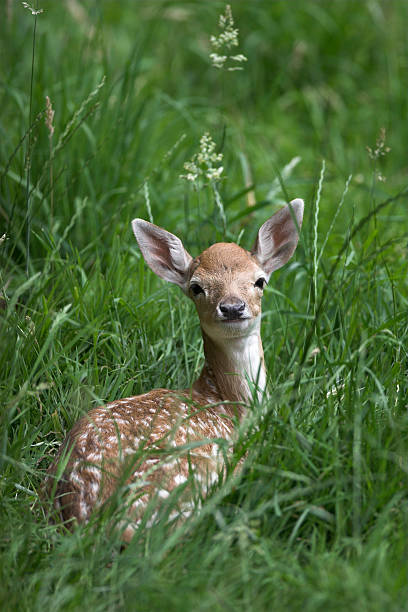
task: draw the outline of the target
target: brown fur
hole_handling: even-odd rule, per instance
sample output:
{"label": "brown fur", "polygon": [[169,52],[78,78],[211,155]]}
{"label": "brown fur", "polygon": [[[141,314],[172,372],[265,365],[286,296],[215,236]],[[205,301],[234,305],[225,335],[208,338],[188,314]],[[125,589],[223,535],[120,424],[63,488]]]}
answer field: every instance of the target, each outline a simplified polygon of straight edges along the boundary
{"label": "brown fur", "polygon": [[[119,487],[143,479],[143,474],[148,474],[147,483],[141,484],[134,495],[135,501],[131,509],[132,523],[137,524],[150,498],[160,491],[170,491],[187,480],[192,468],[204,488],[208,480],[211,485],[211,475],[219,473],[222,466],[222,452],[216,443],[202,441],[222,438],[231,439],[238,410],[227,404],[220,411],[217,403],[222,401],[216,390],[210,390],[202,375],[191,391],[171,392],[165,389],[157,389],[146,394],[125,399],[92,410],[78,421],[67,436],[55,460],[48,471],[46,487],[49,497],[55,487],[54,504],[62,519],[70,524],[74,518],[79,523],[88,521],[92,512],[106,502]],[[61,477],[55,482],[58,464],[67,455],[68,461]],[[193,442],[201,443],[192,451],[179,451],[180,447]],[[133,528],[127,528],[124,533],[125,540],[129,540],[133,533]],[[210,400],[215,406],[207,405]]]}

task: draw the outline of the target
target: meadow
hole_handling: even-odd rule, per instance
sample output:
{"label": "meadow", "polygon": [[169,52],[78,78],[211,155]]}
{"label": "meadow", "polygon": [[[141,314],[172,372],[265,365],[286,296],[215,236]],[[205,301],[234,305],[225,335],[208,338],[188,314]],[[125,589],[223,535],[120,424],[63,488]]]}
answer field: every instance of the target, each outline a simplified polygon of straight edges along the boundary
{"label": "meadow", "polygon": [[[0,6],[0,577],[1,610],[193,610],[401,612],[408,609],[408,222],[407,124],[408,4],[403,0],[314,0],[230,2],[240,41],[236,52],[247,57],[232,71],[212,65],[210,37],[220,33],[218,18],[226,10],[223,2],[159,0],[37,0],[28,4],[9,0]],[[144,523],[124,551],[111,520],[121,516],[120,504],[73,532],[47,520],[40,493],[46,469],[69,428],[91,407],[157,387],[184,388],[199,374],[203,356],[196,313],[179,289],[156,279],[144,263],[129,226],[134,217],[146,218],[178,235],[193,255],[215,241],[237,241],[249,249],[259,226],[288,200],[298,197],[306,202],[300,245],[290,263],[273,275],[264,297],[262,332],[271,397],[252,408],[252,418],[237,440],[230,476],[216,484],[197,512],[175,530],[160,521],[149,528]],[[186,180],[184,164],[195,156],[204,133],[210,134],[222,156],[222,174],[218,182]],[[246,455],[241,475],[232,476],[233,465]]]}

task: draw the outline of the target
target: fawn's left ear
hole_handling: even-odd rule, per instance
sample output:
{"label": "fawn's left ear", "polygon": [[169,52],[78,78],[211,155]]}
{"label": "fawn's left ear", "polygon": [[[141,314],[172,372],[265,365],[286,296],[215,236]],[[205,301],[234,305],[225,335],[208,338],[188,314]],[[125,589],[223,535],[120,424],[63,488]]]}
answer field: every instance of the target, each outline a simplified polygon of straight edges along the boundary
{"label": "fawn's left ear", "polygon": [[256,256],[262,268],[269,276],[276,270],[285,265],[295,251],[299,237],[299,233],[303,218],[304,203],[302,199],[295,199],[276,213],[261,226],[258,233],[256,241],[252,250],[252,254]]}
{"label": "fawn's left ear", "polygon": [[158,226],[141,219],[134,219],[132,222],[132,228],[140,249],[145,260],[149,267],[160,277],[167,281],[179,285],[187,293],[187,288],[189,268],[192,258],[185,249],[180,239],[176,236]]}

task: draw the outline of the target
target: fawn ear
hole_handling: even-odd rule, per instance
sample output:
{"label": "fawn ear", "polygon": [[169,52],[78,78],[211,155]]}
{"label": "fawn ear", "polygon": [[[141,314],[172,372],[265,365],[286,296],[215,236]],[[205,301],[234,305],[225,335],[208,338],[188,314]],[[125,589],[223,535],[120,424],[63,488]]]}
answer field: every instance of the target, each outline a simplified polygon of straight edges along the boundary
{"label": "fawn ear", "polygon": [[184,248],[180,238],[153,224],[141,219],[134,219],[132,222],[132,228],[138,244],[144,258],[148,266],[160,277],[167,281],[177,284],[185,291],[187,290],[188,272],[192,258]]}
{"label": "fawn ear", "polygon": [[251,252],[255,255],[264,271],[270,276],[272,272],[280,268],[288,261],[295,251],[298,241],[300,228],[302,223],[303,215],[304,203],[302,199],[295,199],[275,214],[263,224],[259,230],[255,244]]}

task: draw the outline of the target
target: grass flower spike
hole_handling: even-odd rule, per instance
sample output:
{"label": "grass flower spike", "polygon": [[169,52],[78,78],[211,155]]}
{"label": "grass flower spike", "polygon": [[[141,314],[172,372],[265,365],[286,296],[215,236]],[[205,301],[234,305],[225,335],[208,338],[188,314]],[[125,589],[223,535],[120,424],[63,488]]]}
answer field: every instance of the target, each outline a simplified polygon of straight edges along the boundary
{"label": "grass flower spike", "polygon": [[53,124],[55,112],[52,107],[51,101],[48,95],[46,97],[46,102],[45,123],[49,133],[49,154],[50,158],[49,163],[50,194],[50,217],[53,221],[54,199],[54,192],[53,169],[53,143],[52,143],[54,131],[54,124]]}
{"label": "grass flower spike", "polygon": [[238,38],[239,30],[235,28],[230,5],[226,5],[225,14],[220,16],[219,25],[222,31],[219,35],[210,37],[210,42],[215,52],[210,54],[210,58],[214,67],[220,69],[225,69],[229,71],[242,70],[242,66],[236,65],[248,60],[243,54],[232,55],[231,52],[234,47],[238,47],[239,42]]}
{"label": "grass flower spike", "polygon": [[381,127],[379,135],[377,139],[375,147],[372,148],[367,145],[366,149],[371,159],[376,160],[386,155],[391,149],[390,147],[385,145],[386,131],[384,127]]}
{"label": "grass flower spike", "polygon": [[30,11],[32,15],[36,16],[42,13],[43,13],[43,9],[36,9],[31,6],[28,2],[22,2],[22,6]]}
{"label": "grass flower spike", "polygon": [[54,127],[53,123],[55,112],[52,107],[52,104],[50,99],[48,95],[46,97],[46,109],[45,120],[46,126],[49,132],[49,138],[51,139],[53,135],[54,131]]}
{"label": "grass flower spike", "polygon": [[388,154],[391,150],[391,148],[385,144],[386,136],[386,131],[384,127],[381,127],[379,135],[376,141],[375,147],[366,146],[366,149],[371,160],[373,160],[374,166],[374,176],[377,180],[381,182],[385,182],[386,178],[381,172],[377,170],[377,165],[380,159]]}
{"label": "grass flower spike", "polygon": [[223,166],[217,165],[223,160],[223,153],[215,153],[216,145],[207,131],[200,139],[200,147],[199,152],[193,155],[192,159],[184,164],[184,168],[187,173],[179,177],[195,183],[200,179],[206,179],[212,182],[220,181],[223,170]]}

